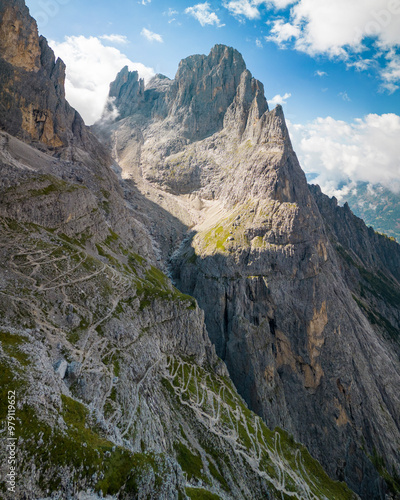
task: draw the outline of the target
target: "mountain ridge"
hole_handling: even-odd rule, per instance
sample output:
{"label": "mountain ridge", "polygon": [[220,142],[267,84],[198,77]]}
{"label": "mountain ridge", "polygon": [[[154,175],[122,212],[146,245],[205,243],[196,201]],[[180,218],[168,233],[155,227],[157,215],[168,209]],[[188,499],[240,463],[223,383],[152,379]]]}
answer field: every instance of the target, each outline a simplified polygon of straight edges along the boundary
{"label": "mountain ridge", "polygon": [[[172,215],[165,231],[162,223],[154,224],[153,232],[166,262],[172,256],[169,266],[177,287],[195,297],[204,311],[208,333],[239,391],[249,405],[272,426],[282,425],[308,446],[332,475],[345,480],[364,498],[381,498],[382,492],[373,458],[376,453],[384,458],[388,472],[399,463],[396,391],[398,368],[399,311],[396,299],[399,289],[397,252],[391,254],[384,238],[372,237],[348,210],[344,218],[335,207],[321,204],[321,197],[307,183],[291,144],[281,107],[270,111],[260,89],[243,65],[241,77],[231,78],[238,66],[226,71],[226,57],[211,73],[226,76],[228,88],[232,89],[223,120],[219,117],[214,128],[209,126],[208,117],[214,105],[214,89],[221,87],[221,80],[210,78],[206,61],[215,59],[213,53],[228,54],[234,49],[218,47],[207,56],[196,56],[181,64],[195,67],[196,80],[179,69],[175,80],[168,80],[161,91],[154,93],[150,82],[144,91],[143,102],[131,116],[105,125],[97,124],[93,130],[108,139],[121,168],[124,182],[134,181],[145,197]],[[373,246],[381,242],[387,261],[378,268]],[[176,98],[175,88],[191,89],[184,99]],[[336,230],[343,220],[355,235]],[[361,265],[366,243],[370,253],[365,265]],[[353,263],[346,255],[357,242]],[[197,92],[211,100],[203,106]],[[240,82],[233,95],[232,81]],[[391,294],[381,291],[390,283]],[[185,126],[178,117],[186,113]],[[387,434],[393,436],[387,442],[381,437]],[[393,269],[386,268],[391,258]],[[184,226],[173,225],[179,219]]]}
{"label": "mountain ridge", "polygon": [[[6,429],[8,390],[16,391],[15,434],[18,450],[16,485],[10,489],[6,446],[0,446],[1,492],[3,498],[136,498],[178,499],[203,497],[227,499],[267,498],[356,498],[346,485],[331,480],[303,446],[281,429],[269,430],[261,419],[249,410],[230,380],[224,363],[217,357],[206,330],[204,315],[193,298],[177,290],[159,267],[164,265],[160,251],[164,245],[152,233],[154,224],[162,225],[165,236],[171,228],[180,237],[184,231],[183,224],[143,195],[132,181],[119,182],[120,169],[66,101],[61,76],[63,64],[56,61],[44,38],[39,40],[36,25],[22,0],[7,0],[0,5],[0,32],[16,41],[10,56],[8,45],[0,45],[0,66],[7,69],[0,79],[0,99],[9,105],[1,119],[0,144],[0,256],[0,418],[2,430]],[[12,64],[22,60],[22,67]],[[152,213],[142,214],[149,207]]]}

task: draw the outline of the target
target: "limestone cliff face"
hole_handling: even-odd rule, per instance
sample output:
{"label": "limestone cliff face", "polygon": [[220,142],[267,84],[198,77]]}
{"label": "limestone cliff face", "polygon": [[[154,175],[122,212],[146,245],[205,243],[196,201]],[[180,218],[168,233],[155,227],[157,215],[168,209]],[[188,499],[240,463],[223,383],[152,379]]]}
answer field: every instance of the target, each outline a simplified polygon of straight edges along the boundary
{"label": "limestone cliff face", "polygon": [[[6,446],[0,446],[0,497],[12,500],[30,498],[150,498],[159,499],[220,498],[225,500],[278,498],[287,495],[297,498],[356,498],[346,485],[331,481],[303,446],[281,429],[269,430],[260,417],[250,411],[235,389],[224,364],[216,355],[205,328],[204,314],[193,297],[180,293],[157,265],[160,259],[159,249],[141,213],[143,207],[152,208],[159,226],[169,222],[179,236],[181,229],[131,183],[120,185],[114,172],[120,170],[64,100],[64,66],[56,61],[45,40],[37,37],[36,27],[22,1],[1,2],[1,29],[6,41],[15,43],[15,51],[1,45],[2,81],[0,107],[7,131],[0,131],[0,427],[6,430],[8,390],[16,391],[15,435],[18,447],[17,480],[15,491],[8,490],[6,475],[9,471]],[[140,97],[142,84],[128,74],[114,87],[116,104],[129,96]],[[170,85],[160,77],[153,84],[153,96]]]}
{"label": "limestone cliff face", "polygon": [[29,15],[29,11],[22,0],[17,0],[13,2],[2,2],[0,9],[2,20],[0,27],[0,47],[3,58],[14,67],[21,68],[30,71],[38,71],[40,67],[40,47],[38,42],[36,22]]}
{"label": "limestone cliff face", "polygon": [[38,36],[37,25],[22,0],[6,1],[0,4],[0,96],[3,104],[0,115],[0,128],[29,142],[56,150],[74,143],[94,152],[96,148],[96,142],[88,132],[78,112],[70,107],[65,98],[64,86],[65,76],[65,65],[61,59],[55,60],[54,53],[47,43],[46,39]]}
{"label": "limestone cliff face", "polygon": [[[398,388],[400,384],[398,351],[388,336],[399,329],[398,276],[398,251],[382,260],[373,240],[351,218],[321,205],[311,193],[292,147],[281,107],[269,111],[261,83],[253,79],[236,50],[216,45],[208,56],[193,56],[182,61],[174,80],[156,77],[147,85],[132,115],[95,128],[111,145],[122,170],[127,198],[131,197],[129,186],[132,180],[152,205],[152,213],[144,215],[146,205],[136,201],[139,215],[148,221],[166,259],[172,252],[171,269],[178,288],[195,296],[204,312],[207,329],[218,355],[222,357],[239,392],[253,409],[271,426],[282,426],[307,445],[332,476],[345,480],[364,498],[382,498],[386,487],[378,475],[385,477],[391,490],[395,492],[398,471],[400,438]],[[347,259],[352,272],[347,272],[338,246],[344,247],[349,235],[359,249],[368,246],[366,267],[370,281],[367,288],[366,275]],[[382,289],[389,279],[394,290],[391,305]],[[385,310],[380,325],[376,325],[378,303]],[[367,290],[361,306],[359,278]],[[338,228],[348,219],[352,221],[338,236]],[[381,270],[385,276],[377,285],[376,276]],[[375,304],[374,316],[367,314],[371,304]],[[364,250],[359,256],[358,266],[366,254]],[[380,259],[380,268],[372,263]]]}
{"label": "limestone cliff face", "polygon": [[120,72],[115,80],[110,87],[109,97],[109,101],[105,109],[104,118],[107,118],[109,114],[113,112],[114,109],[118,110],[118,118],[123,118],[132,114],[137,109],[137,104],[141,102],[143,98],[144,86],[144,81],[140,79],[137,72],[129,72],[128,68],[126,65]]}
{"label": "limestone cliff face", "polygon": [[328,234],[337,251],[345,279],[360,309],[369,320],[380,336],[384,336],[389,342],[392,348],[400,354],[399,330],[400,318],[399,310],[400,296],[399,284],[400,278],[400,247],[393,239],[375,232],[371,227],[367,228],[364,222],[353,214],[347,204],[343,207],[339,207],[335,198],[331,199],[322,194],[319,186],[310,186],[311,191],[317,203],[324,220]]}

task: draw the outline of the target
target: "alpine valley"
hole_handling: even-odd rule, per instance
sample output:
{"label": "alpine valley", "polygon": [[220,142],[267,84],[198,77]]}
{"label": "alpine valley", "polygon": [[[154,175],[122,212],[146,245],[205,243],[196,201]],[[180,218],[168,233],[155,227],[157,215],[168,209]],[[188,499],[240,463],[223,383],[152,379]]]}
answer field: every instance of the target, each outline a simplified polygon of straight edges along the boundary
{"label": "alpine valley", "polygon": [[[252,78],[239,51],[217,44],[208,55],[195,55],[181,61],[174,81],[157,74],[146,86],[136,73],[123,68],[110,85],[110,95],[101,120],[89,129],[64,97],[65,66],[53,53],[22,0],[1,0],[0,5],[0,460],[0,497],[6,499],[281,499],[400,499],[400,245],[372,230],[346,206],[340,207],[316,186],[309,186],[292,147],[281,106],[269,111],[262,83]],[[12,431],[16,442],[15,486],[10,479],[8,440]],[[15,391],[15,432],[10,430],[9,391]]]}

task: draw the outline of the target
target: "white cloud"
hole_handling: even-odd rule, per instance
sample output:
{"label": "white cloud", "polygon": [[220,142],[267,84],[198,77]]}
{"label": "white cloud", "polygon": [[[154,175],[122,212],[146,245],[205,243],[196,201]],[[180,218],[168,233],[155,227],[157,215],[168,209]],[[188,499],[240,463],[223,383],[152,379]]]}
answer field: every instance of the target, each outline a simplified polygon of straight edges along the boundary
{"label": "white cloud", "polygon": [[263,48],[263,45],[261,40],[260,39],[256,39],[256,46],[260,48]]}
{"label": "white cloud", "polygon": [[300,36],[301,32],[299,27],[286,22],[282,19],[278,19],[272,22],[272,26],[273,25],[270,31],[270,36],[265,37],[266,41],[271,41],[276,43],[282,48],[286,47],[286,42],[287,42],[293,39],[296,39]]}
{"label": "white cloud", "polygon": [[356,71],[364,71],[370,68],[372,67],[370,66],[375,66],[379,69],[374,61],[370,59],[364,59],[360,58],[355,61],[347,62],[346,64],[347,68],[352,68],[352,67],[356,69]]}
{"label": "white cloud", "polygon": [[342,91],[344,92],[341,92],[337,95],[340,97],[345,101],[347,102],[351,102],[351,98],[348,95],[347,91]]}
{"label": "white cloud", "polygon": [[232,0],[224,3],[224,7],[228,9],[234,16],[244,17],[250,20],[259,19],[260,17],[260,13],[258,7],[263,3],[263,0]]}
{"label": "white cloud", "polygon": [[272,99],[268,99],[268,103],[271,108],[276,106],[278,104],[283,105],[287,103],[287,101],[285,101],[291,97],[291,93],[286,93],[282,96],[279,94],[275,95]]}
{"label": "white cloud", "polygon": [[266,1],[267,5],[271,5],[278,9],[282,9],[286,8],[290,5],[296,2],[298,0],[268,0]]}
{"label": "white cloud", "polygon": [[225,1],[224,6],[226,8],[235,16],[242,18],[246,18],[250,20],[259,19],[260,15],[259,7],[264,4],[267,8],[284,9],[299,0],[231,0],[229,1]]}
{"label": "white cloud", "polygon": [[[399,53],[395,58],[392,52],[400,47],[400,0],[334,0],[295,0],[295,4],[291,7],[289,20],[280,19],[274,20],[267,41],[273,41],[282,47],[286,47],[286,42],[293,41],[293,47],[312,56],[323,55],[333,58],[338,58],[346,61],[349,67],[353,66],[360,70],[370,69],[371,61],[364,56],[368,52],[365,42],[368,38],[374,40],[373,50],[376,55],[388,55],[388,62],[381,71],[381,75],[383,82],[383,88],[393,91],[400,79],[398,68]],[[279,2],[275,0],[275,5],[279,8]]]}
{"label": "white cloud", "polygon": [[197,19],[202,26],[209,25],[214,25],[218,27],[222,27],[224,26],[215,12],[211,11],[209,2],[201,3],[185,9],[185,13],[190,15]]}
{"label": "white cloud", "polygon": [[314,75],[317,76],[321,77],[328,76],[328,74],[324,71],[319,70],[315,71]]}
{"label": "white cloud", "polygon": [[99,37],[100,39],[111,42],[112,43],[123,44],[127,44],[128,42],[128,40],[126,36],[124,35],[113,34],[109,35],[103,35]]}
{"label": "white cloud", "polygon": [[84,119],[86,123],[90,125],[100,118],[108,95],[110,82],[114,80],[118,72],[126,65],[132,70],[137,70],[140,76],[147,81],[155,74],[154,70],[139,63],[132,62],[127,56],[120,52],[117,48],[103,45],[102,41],[97,37],[71,36],[65,38],[64,42],[60,43],[49,41],[56,55],[66,63],[66,96],[71,105],[77,109]]}
{"label": "white cloud", "polygon": [[145,28],[143,28],[140,34],[144,37],[149,41],[153,42],[154,41],[161,43],[163,43],[163,39],[161,35],[153,32]]}
{"label": "white cloud", "polygon": [[385,89],[391,93],[395,92],[399,87],[398,82],[400,82],[400,56],[393,51],[395,50],[390,50],[387,56],[388,63],[381,76],[383,81],[382,88]]}
{"label": "white cloud", "polygon": [[306,125],[288,123],[293,145],[302,166],[306,173],[313,173],[318,175],[312,182],[319,184],[325,193],[336,196],[340,194],[343,182],[350,187],[359,181],[368,182],[372,184],[380,184],[395,192],[400,192],[400,151],[398,145],[400,133],[400,116],[393,114],[370,114],[362,119],[357,119],[352,123],[336,120],[330,117],[317,119]]}

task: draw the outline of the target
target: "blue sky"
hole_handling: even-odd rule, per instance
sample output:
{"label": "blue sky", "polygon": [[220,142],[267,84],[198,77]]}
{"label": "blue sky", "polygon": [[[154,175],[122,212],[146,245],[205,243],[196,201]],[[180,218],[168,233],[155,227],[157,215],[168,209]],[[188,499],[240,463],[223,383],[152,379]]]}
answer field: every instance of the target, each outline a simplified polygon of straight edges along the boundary
{"label": "blue sky", "polygon": [[397,144],[400,128],[400,0],[234,0],[199,2],[187,0],[121,0],[113,3],[102,0],[26,0],[32,15],[37,19],[40,33],[47,37],[56,52],[67,63],[67,97],[90,124],[101,112],[108,84],[123,65],[127,64],[148,79],[154,71],[174,78],[180,59],[195,53],[207,53],[216,42],[232,46],[241,51],[250,72],[264,84],[266,96],[271,103],[282,102],[295,147],[304,169],[319,174],[319,181],[331,195],[343,182],[361,180],[377,183],[380,179],[394,190],[400,190],[400,151]]}

